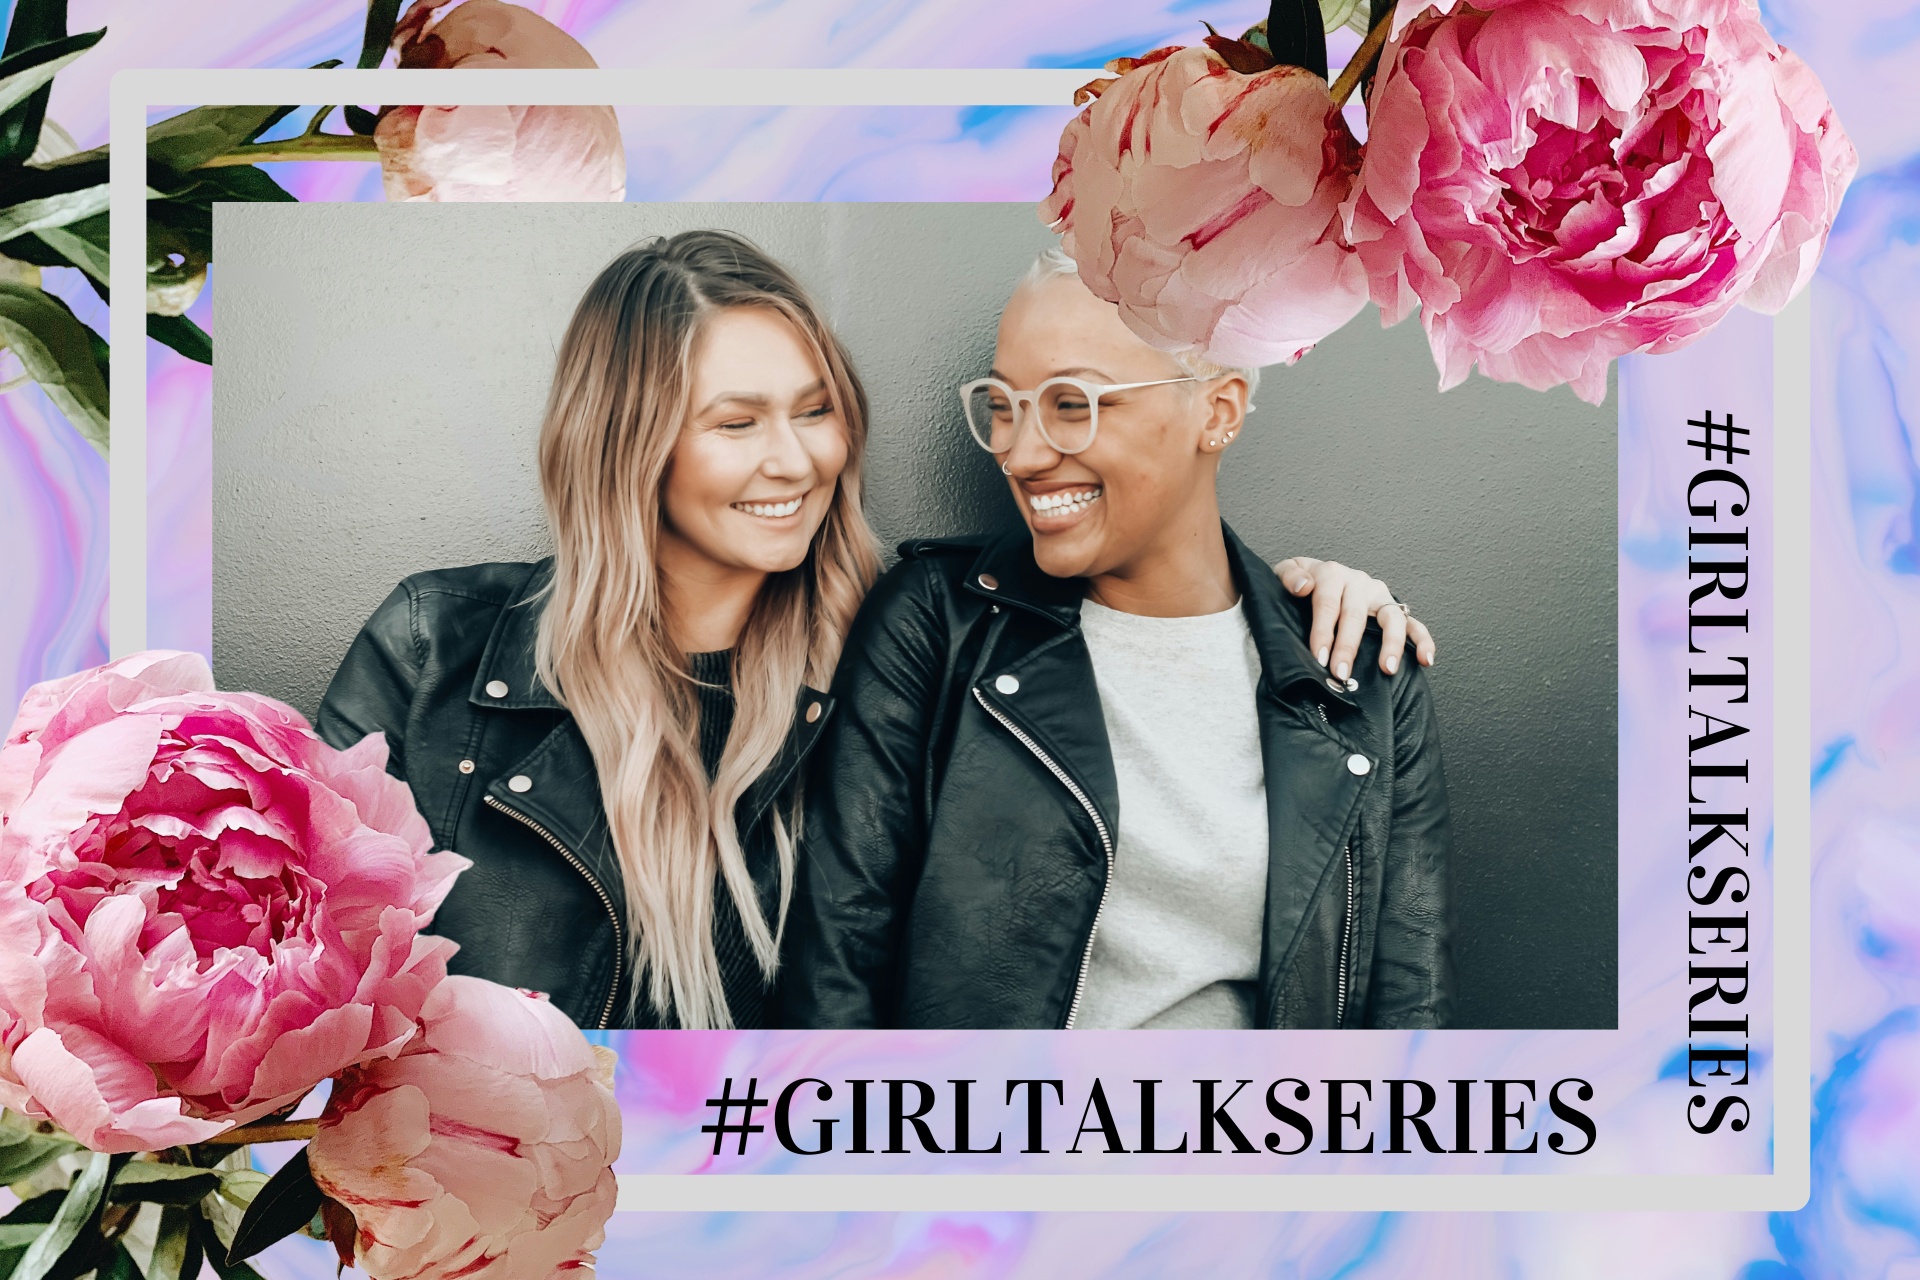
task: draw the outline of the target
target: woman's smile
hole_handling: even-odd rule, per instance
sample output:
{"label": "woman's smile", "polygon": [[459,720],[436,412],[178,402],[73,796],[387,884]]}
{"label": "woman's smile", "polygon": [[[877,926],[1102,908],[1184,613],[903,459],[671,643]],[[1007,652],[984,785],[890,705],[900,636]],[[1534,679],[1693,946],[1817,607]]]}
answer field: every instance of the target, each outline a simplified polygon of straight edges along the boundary
{"label": "woman's smile", "polygon": [[754,517],[769,520],[783,520],[797,515],[807,494],[803,492],[788,499],[753,501],[739,501],[730,504],[731,508]]}
{"label": "woman's smile", "polygon": [[1104,487],[1097,483],[1052,481],[1044,482],[1022,481],[1020,486],[1027,508],[1029,525],[1036,534],[1048,534],[1061,532],[1077,524],[1104,495]]}

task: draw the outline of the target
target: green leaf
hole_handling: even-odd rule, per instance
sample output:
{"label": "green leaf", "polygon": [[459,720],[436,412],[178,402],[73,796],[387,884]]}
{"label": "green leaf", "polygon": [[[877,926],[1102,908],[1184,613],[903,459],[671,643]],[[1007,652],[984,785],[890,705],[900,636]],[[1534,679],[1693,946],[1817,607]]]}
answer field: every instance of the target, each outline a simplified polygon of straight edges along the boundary
{"label": "green leaf", "polygon": [[311,1220],[319,1210],[324,1197],[311,1175],[306,1147],[302,1147],[258,1192],[241,1223],[228,1254],[230,1262],[238,1262],[254,1256],[273,1243],[299,1230]]}
{"label": "green leaf", "polygon": [[374,134],[380,117],[376,114],[356,105],[347,105],[342,108],[346,124],[355,135],[370,136]]}
{"label": "green leaf", "polygon": [[6,207],[0,209],[0,241],[43,227],[64,225],[104,211],[107,206],[108,161],[102,158],[81,163],[54,166],[18,168],[8,172],[6,186]]}
{"label": "green leaf", "polygon": [[1324,31],[1329,34],[1347,24],[1357,9],[1363,9],[1363,0],[1318,0]]}
{"label": "green leaf", "polygon": [[15,1249],[25,1249],[47,1229],[47,1224],[22,1223],[0,1223],[0,1250]]}
{"label": "green leaf", "polygon": [[186,1280],[186,1264],[191,1254],[196,1252],[189,1209],[178,1206],[168,1206],[163,1210],[151,1259],[145,1274],[147,1280]]}
{"label": "green leaf", "polygon": [[109,159],[104,150],[83,160],[78,157],[67,157],[55,164],[19,168],[9,174],[5,190],[6,200],[10,204],[78,191],[82,189],[105,185],[110,178]]}
{"label": "green leaf", "polygon": [[106,33],[106,28],[97,31],[78,34],[38,44],[0,60],[0,112],[8,111],[51,82],[58,72],[100,41]]}
{"label": "green leaf", "polygon": [[359,69],[377,68],[391,44],[400,6],[400,0],[369,0],[361,53],[357,65]]}
{"label": "green leaf", "polygon": [[[0,255],[41,267],[69,266],[73,264],[35,233],[27,233],[5,241],[0,241]],[[4,1145],[5,1139],[0,1137],[0,1145]]]}
{"label": "green leaf", "polygon": [[7,100],[0,107],[0,168],[22,164],[30,157],[40,139],[54,72],[104,35],[104,30],[79,37],[67,36],[67,0],[18,0],[0,57],[0,96]]}
{"label": "green leaf", "polygon": [[54,264],[40,263],[35,265],[69,265],[77,267],[102,284],[108,283],[109,234],[108,230],[109,214],[103,213],[61,226],[40,228],[33,236],[57,252],[63,261]]}
{"label": "green leaf", "polygon": [[147,206],[149,253],[151,258],[156,239],[174,243],[177,237],[160,234],[159,229],[179,233],[178,238],[193,246],[204,260],[211,260],[212,235],[211,202],[197,204],[189,200],[150,200]]}
{"label": "green leaf", "polygon": [[60,299],[39,289],[0,280],[0,345],[10,348],[70,422],[105,457],[108,452],[110,431],[107,386],[96,363],[86,327]]}
{"label": "green leaf", "polygon": [[296,202],[297,198],[283,188],[261,168],[250,166],[225,166],[195,171],[196,183],[175,195],[174,200],[208,208],[215,202]]}
{"label": "green leaf", "polygon": [[67,19],[67,0],[17,0],[4,45],[4,53],[10,55],[44,42],[59,38],[65,34]]}
{"label": "green leaf", "polygon": [[146,323],[147,335],[178,353],[200,363],[211,365],[211,337],[186,315],[168,316],[150,313]]}
{"label": "green leaf", "polygon": [[221,1198],[242,1209],[248,1208],[269,1180],[268,1175],[252,1168],[222,1172],[218,1191]]}
{"label": "green leaf", "polygon": [[10,1111],[0,1110],[0,1184],[9,1184],[28,1178],[51,1162],[82,1148],[78,1142],[57,1129],[42,1130],[40,1124]]}
{"label": "green leaf", "polygon": [[116,1242],[111,1260],[96,1273],[96,1280],[143,1280],[136,1263],[124,1244]]}
{"label": "green leaf", "polygon": [[151,1202],[170,1204],[192,1204],[218,1188],[221,1179],[218,1174],[191,1166],[173,1165],[142,1161],[128,1163],[107,1192],[109,1200],[116,1203]]}
{"label": "green leaf", "polygon": [[196,1220],[194,1227],[206,1257],[221,1280],[263,1280],[258,1272],[243,1261],[231,1260],[227,1250],[220,1242],[211,1222],[203,1217]]}
{"label": "green leaf", "polygon": [[203,106],[159,122],[149,127],[147,134],[147,157],[183,174],[204,162],[250,140],[295,109],[291,107],[242,106]]}
{"label": "green leaf", "polygon": [[81,1148],[79,1144],[63,1134],[41,1134],[28,1122],[8,1112],[0,1122],[0,1184],[9,1184],[27,1178],[52,1161]]}
{"label": "green leaf", "polygon": [[54,1190],[43,1193],[23,1202],[0,1218],[0,1224],[35,1223],[43,1224],[52,1222],[65,1198],[66,1190]]}
{"label": "green leaf", "polygon": [[108,187],[104,184],[37,200],[27,200],[0,210],[0,238],[8,238],[28,232],[36,232],[46,228],[63,226],[103,212],[108,208]]}
{"label": "green leaf", "polygon": [[108,1180],[112,1156],[96,1151],[75,1180],[53,1221],[28,1249],[14,1269],[10,1280],[41,1280],[54,1266],[93,1215],[100,1202]]}

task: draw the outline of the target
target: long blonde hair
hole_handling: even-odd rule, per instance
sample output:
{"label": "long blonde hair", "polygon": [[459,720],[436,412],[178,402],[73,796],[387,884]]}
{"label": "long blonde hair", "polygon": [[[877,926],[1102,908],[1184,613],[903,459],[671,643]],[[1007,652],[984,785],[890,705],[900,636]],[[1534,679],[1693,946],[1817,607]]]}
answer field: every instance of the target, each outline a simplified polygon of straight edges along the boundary
{"label": "long blonde hair", "polygon": [[[757,899],[734,820],[735,804],[781,749],[803,684],[826,687],[859,602],[879,570],[875,541],[860,508],[860,467],[869,405],[845,350],[792,276],[747,240],[727,232],[702,229],[648,242],[622,253],[594,279],[576,309],[559,350],[539,442],[540,478],[555,545],[554,576],[537,635],[536,666],[541,679],[567,705],[591,750],[624,883],[626,931],[634,971],[628,1014],[638,1011],[643,986],[654,1010],[688,1028],[732,1026],[712,935],[716,870],[727,886],[763,975],[772,978],[790,896],[798,825],[797,802],[772,810],[780,884],[778,917],[770,924]],[[699,752],[697,686],[687,661],[669,637],[657,559],[662,519],[661,489],[689,407],[693,350],[707,318],[732,307],[762,307],[787,319],[820,366],[850,443],[829,511],[802,565],[766,579],[732,653],[735,717],[711,786]]]}

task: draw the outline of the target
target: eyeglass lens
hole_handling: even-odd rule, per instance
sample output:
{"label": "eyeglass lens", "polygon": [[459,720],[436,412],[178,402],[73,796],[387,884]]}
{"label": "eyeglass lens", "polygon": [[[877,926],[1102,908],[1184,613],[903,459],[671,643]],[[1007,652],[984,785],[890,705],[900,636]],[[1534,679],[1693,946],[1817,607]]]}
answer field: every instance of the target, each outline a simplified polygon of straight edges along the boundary
{"label": "eyeglass lens", "polygon": [[[1092,443],[1097,417],[1097,403],[1082,384],[1067,380],[1052,380],[1042,385],[1032,402],[1037,409],[1041,433],[1051,446],[1063,452],[1077,452]],[[1016,397],[1005,384],[989,380],[970,389],[966,407],[970,429],[978,442],[992,452],[1001,453],[1012,448],[1016,432]],[[1030,410],[1020,407],[1021,415]]]}

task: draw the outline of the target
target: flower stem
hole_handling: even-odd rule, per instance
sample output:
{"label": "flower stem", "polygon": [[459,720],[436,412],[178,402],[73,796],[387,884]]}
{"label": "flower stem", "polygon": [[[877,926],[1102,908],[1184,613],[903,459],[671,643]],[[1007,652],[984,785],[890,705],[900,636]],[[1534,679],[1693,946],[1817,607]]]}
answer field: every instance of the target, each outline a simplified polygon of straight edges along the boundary
{"label": "flower stem", "polygon": [[380,157],[373,138],[350,134],[315,133],[272,142],[244,144],[204,161],[199,167],[223,167],[275,161],[318,160],[375,161]]}
{"label": "flower stem", "polygon": [[317,1121],[307,1120],[242,1126],[203,1140],[200,1145],[224,1146],[283,1141],[302,1141],[312,1139],[317,1132]]}
{"label": "flower stem", "polygon": [[1370,30],[1366,38],[1352,57],[1330,90],[1336,108],[1343,106],[1365,75],[1369,73],[1377,62],[1386,42],[1392,19],[1388,17],[1376,23]]}
{"label": "flower stem", "polygon": [[321,135],[321,127],[326,119],[336,108],[332,106],[319,107],[300,136],[304,139]]}

